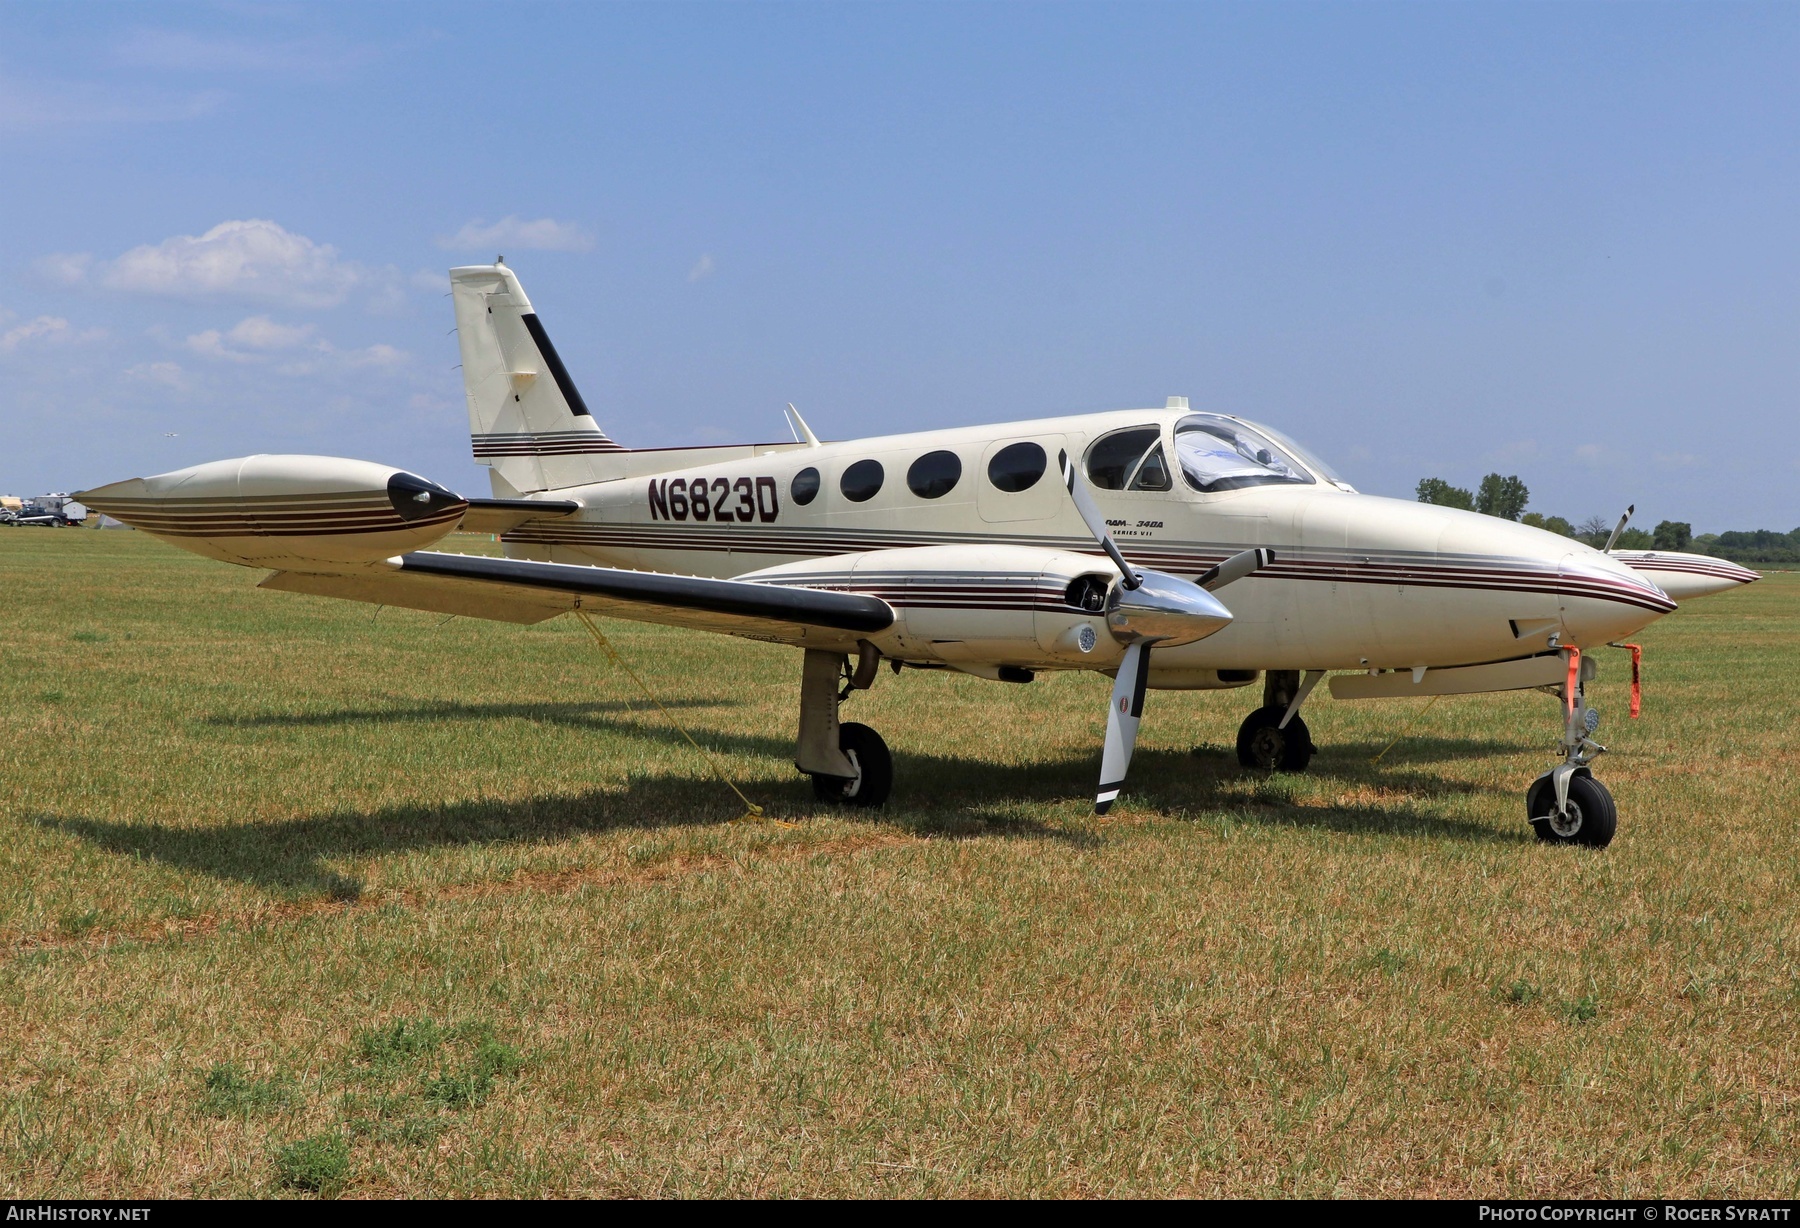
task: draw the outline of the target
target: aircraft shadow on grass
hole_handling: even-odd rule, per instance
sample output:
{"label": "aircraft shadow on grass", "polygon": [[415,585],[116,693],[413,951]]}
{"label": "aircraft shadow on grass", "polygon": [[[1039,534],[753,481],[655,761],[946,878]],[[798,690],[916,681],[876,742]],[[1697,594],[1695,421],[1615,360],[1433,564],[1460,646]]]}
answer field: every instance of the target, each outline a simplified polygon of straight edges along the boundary
{"label": "aircraft shadow on grass", "polygon": [[[709,772],[699,770],[683,776],[629,777],[622,786],[508,799],[463,800],[198,829],[82,816],[40,815],[37,822],[103,849],[274,891],[356,898],[362,885],[330,867],[335,860],[477,844],[541,844],[579,833],[717,824],[740,818],[743,807]],[[1406,794],[1406,800],[1325,806],[1292,804],[1281,777],[1248,778],[1228,748],[1202,747],[1198,753],[1142,748],[1135,756],[1126,807],[1175,817],[1226,813],[1238,824],[1289,825],[1341,832],[1498,843],[1516,843],[1530,834],[1432,813],[1434,799],[1499,791],[1394,764],[1373,770],[1367,760],[1377,747],[1330,747],[1315,758],[1309,774]],[[899,826],[923,837],[1046,840],[1084,848],[1105,845],[1105,828],[1049,822],[1015,812],[1020,805],[1066,803],[1092,796],[1098,754],[1080,753],[1035,763],[1004,765],[961,756],[896,755],[897,793],[881,812],[833,811]],[[620,704],[444,704],[397,709],[216,718],[210,724],[284,726],[407,720],[477,720],[513,715],[686,747],[681,734],[640,706],[629,719],[619,719]],[[754,781],[746,790],[775,817],[826,813],[803,776],[787,782]],[[790,760],[791,737],[696,730],[700,742],[729,756]],[[1466,756],[1483,746],[1444,741]],[[1435,758],[1428,742],[1407,758]]]}
{"label": "aircraft shadow on grass", "polygon": [[[560,726],[586,728],[606,726],[606,714],[655,712],[654,705],[645,700],[617,700],[582,702],[537,702],[473,703],[445,700],[375,708],[329,710],[313,712],[275,712],[208,716],[195,723],[205,726],[227,728],[318,728],[362,724],[417,723],[522,719]],[[737,706],[738,700],[680,697],[660,700],[665,709],[701,709]]]}

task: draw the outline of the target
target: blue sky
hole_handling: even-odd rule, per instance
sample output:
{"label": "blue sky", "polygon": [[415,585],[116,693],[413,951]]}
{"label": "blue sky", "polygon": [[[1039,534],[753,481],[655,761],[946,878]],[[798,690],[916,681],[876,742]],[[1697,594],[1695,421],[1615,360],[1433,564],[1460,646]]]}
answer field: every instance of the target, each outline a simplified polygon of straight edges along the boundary
{"label": "blue sky", "polygon": [[442,270],[506,253],[605,430],[636,447],[783,437],[786,400],[829,438],[1160,403],[1170,394],[1272,423],[1329,458],[1362,490],[1406,496],[1426,474],[1470,485],[1489,469],[1522,475],[1543,512],[1689,519],[1698,531],[1800,525],[1800,5],[1061,5],[36,5],[0,5],[0,491],[63,490],[256,451],[312,451],[400,464],[477,495]]}

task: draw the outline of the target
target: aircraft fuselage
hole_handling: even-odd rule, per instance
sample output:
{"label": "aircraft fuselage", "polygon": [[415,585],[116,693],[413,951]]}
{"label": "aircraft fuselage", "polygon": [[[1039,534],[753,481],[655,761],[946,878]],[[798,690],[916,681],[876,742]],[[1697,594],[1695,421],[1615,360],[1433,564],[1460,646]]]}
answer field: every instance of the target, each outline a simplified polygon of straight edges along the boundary
{"label": "aircraft fuselage", "polygon": [[[1201,684],[1209,671],[1446,667],[1543,654],[1559,644],[1590,648],[1632,634],[1675,606],[1663,592],[1628,567],[1579,542],[1495,517],[1358,493],[1328,480],[1202,492],[1175,473],[1164,490],[1091,489],[1113,535],[1130,563],[1190,578],[1245,548],[1271,547],[1277,561],[1231,589],[1232,625],[1206,639],[1157,652],[1162,685]],[[1064,451],[1080,465],[1093,442],[1130,428],[1155,428],[1172,458],[1174,427],[1189,411],[1168,409],[1112,412],[806,446],[790,444],[632,452],[610,458],[627,476],[556,492],[584,505],[572,518],[532,522],[503,536],[508,556],[729,578],[769,568],[867,551],[980,544],[1103,557],[1056,476],[1057,454]],[[1003,451],[1034,444],[1048,460],[1040,476],[990,472]],[[918,604],[969,599],[919,593]]]}

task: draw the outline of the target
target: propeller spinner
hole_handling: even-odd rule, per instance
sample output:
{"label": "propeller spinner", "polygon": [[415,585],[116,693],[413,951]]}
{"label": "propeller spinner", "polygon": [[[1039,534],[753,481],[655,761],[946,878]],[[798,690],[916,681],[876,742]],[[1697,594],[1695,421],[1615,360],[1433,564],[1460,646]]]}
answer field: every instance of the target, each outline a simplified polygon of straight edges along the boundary
{"label": "propeller spinner", "polygon": [[1230,623],[1233,615],[1210,591],[1240,579],[1273,561],[1275,552],[1267,549],[1246,550],[1209,569],[1196,584],[1162,572],[1134,569],[1124,558],[1066,452],[1058,456],[1064,483],[1089,531],[1119,569],[1121,578],[1109,593],[1106,608],[1108,630],[1126,647],[1111,694],[1095,813],[1105,815],[1122,788],[1141,723],[1153,646],[1187,644],[1218,632]]}

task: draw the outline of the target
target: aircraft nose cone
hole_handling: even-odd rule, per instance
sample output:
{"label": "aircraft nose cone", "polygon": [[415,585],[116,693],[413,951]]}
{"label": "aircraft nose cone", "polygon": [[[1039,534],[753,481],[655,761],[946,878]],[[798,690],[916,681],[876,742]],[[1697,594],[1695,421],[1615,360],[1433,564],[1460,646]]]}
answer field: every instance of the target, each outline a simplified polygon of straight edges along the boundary
{"label": "aircraft nose cone", "polygon": [[1108,604],[1107,626],[1122,643],[1149,640],[1172,646],[1196,641],[1217,632],[1232,621],[1232,615],[1218,599],[1191,582],[1160,572],[1144,571],[1141,585],[1135,590],[1116,584]]}
{"label": "aircraft nose cone", "polygon": [[1676,604],[1661,589],[1628,567],[1596,551],[1566,553],[1560,564],[1558,588],[1565,639],[1578,647],[1591,648],[1635,633],[1657,618],[1676,609]]}

